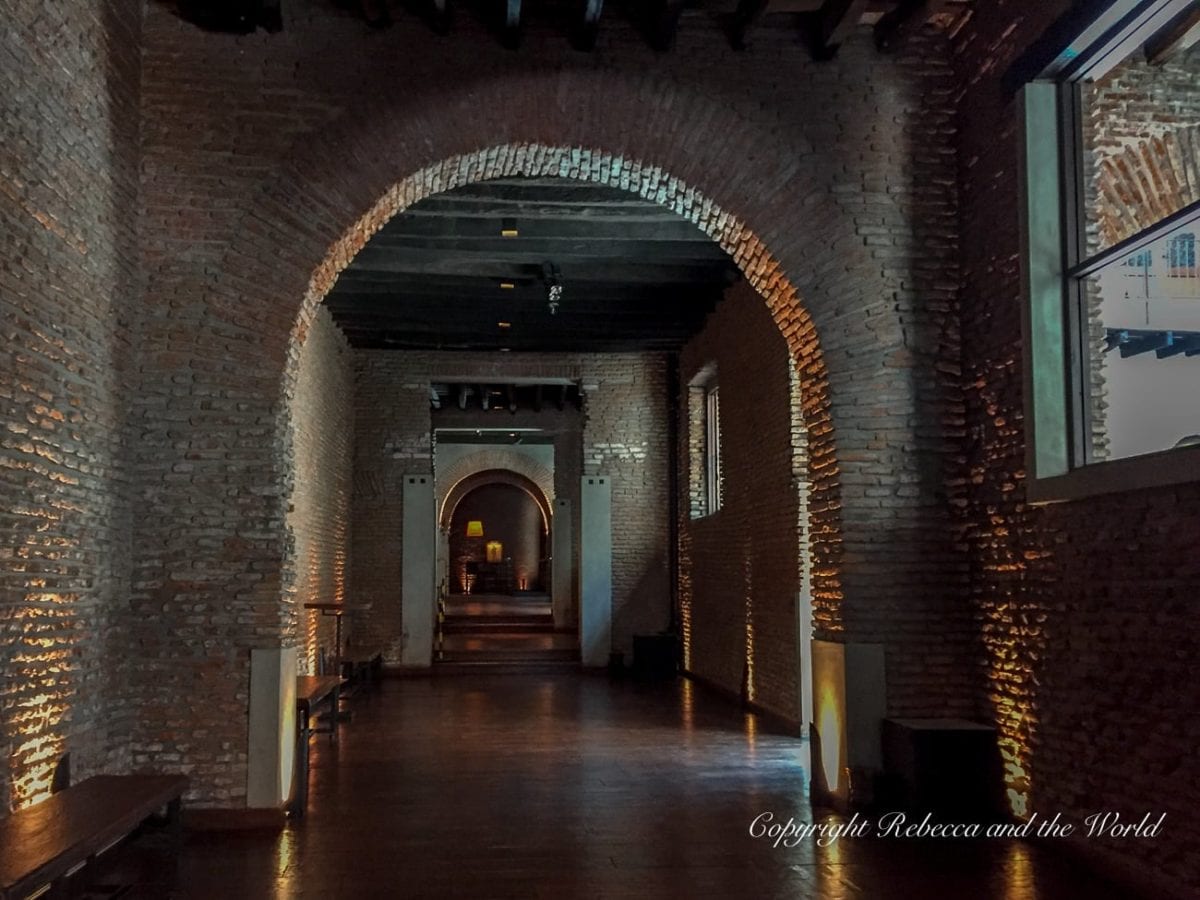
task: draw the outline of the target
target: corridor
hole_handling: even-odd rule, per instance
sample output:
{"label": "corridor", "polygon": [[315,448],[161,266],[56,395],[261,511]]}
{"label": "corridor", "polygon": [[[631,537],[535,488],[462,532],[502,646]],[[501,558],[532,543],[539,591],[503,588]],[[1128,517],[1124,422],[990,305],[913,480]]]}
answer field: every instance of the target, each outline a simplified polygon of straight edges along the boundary
{"label": "corridor", "polygon": [[358,704],[336,745],[316,740],[309,817],[278,835],[189,833],[177,863],[165,852],[166,838],[151,831],[117,855],[103,882],[138,884],[128,896],[142,898],[327,898],[513,898],[823,898],[972,898],[976,900],[1097,900],[1130,896],[1107,888],[1057,856],[1015,841],[917,843],[850,837],[823,851],[808,840],[790,851],[747,836],[749,825],[762,811],[809,822],[804,745],[687,681],[657,686],[590,676],[495,676],[387,680],[379,693]]}

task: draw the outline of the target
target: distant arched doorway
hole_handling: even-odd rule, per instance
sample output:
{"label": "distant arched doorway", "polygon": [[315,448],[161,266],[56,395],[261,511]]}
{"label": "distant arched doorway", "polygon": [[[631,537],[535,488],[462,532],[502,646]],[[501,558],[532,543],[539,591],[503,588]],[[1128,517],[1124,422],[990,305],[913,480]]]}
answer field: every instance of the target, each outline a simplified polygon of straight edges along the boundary
{"label": "distant arched doorway", "polygon": [[489,470],[464,478],[449,491],[441,511],[440,522],[447,541],[445,578],[448,592],[456,594],[484,593],[509,594],[547,591],[549,584],[549,539],[550,507],[547,499],[538,486],[525,476],[506,470]]}

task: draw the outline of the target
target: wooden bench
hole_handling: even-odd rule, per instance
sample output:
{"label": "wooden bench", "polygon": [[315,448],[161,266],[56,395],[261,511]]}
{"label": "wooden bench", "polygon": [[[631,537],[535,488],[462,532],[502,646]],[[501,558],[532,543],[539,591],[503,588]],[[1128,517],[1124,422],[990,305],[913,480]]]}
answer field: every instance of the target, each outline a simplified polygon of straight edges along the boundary
{"label": "wooden bench", "polygon": [[356,689],[365,688],[372,688],[378,685],[382,679],[383,663],[383,654],[381,650],[367,650],[356,648],[352,650],[348,648],[341,660],[341,669],[343,677]]}
{"label": "wooden bench", "polygon": [[[340,691],[343,680],[338,676],[298,676],[296,697],[297,707],[297,744],[294,771],[294,788],[291,809],[294,816],[303,816],[307,803],[309,764],[309,738],[314,733],[329,733],[331,742],[336,742]],[[314,711],[324,704],[329,706],[328,726],[313,729],[311,720]]]}
{"label": "wooden bench", "polygon": [[50,885],[49,897],[60,896],[67,892],[69,878],[165,807],[168,822],[178,830],[181,801],[189,783],[186,777],[177,775],[99,775],[57,793],[41,803],[19,811],[0,822],[0,900],[21,900]]}

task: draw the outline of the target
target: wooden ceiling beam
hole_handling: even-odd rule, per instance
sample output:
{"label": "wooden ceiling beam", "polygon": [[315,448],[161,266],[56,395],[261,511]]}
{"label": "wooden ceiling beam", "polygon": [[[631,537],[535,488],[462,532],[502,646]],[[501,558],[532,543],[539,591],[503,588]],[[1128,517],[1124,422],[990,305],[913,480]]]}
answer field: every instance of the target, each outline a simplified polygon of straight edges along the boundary
{"label": "wooden ceiling beam", "polygon": [[[419,238],[434,240],[505,240],[510,248],[530,239],[555,239],[645,241],[667,240],[712,243],[712,238],[692,223],[672,215],[657,217],[591,216],[586,206],[575,211],[562,213],[554,217],[513,214],[499,215],[472,215],[464,212],[453,215],[405,215],[396,217],[372,238],[372,243],[386,244]],[[502,233],[505,222],[515,225],[516,235],[505,237]]]}
{"label": "wooden ceiling beam", "polygon": [[522,35],[522,0],[499,0],[504,4],[502,30],[502,42],[505,47],[515,50],[519,48]]}
{"label": "wooden ceiling beam", "polygon": [[[455,279],[451,276],[440,276],[437,280],[399,275],[393,280],[341,279],[327,297],[332,301],[339,297],[342,302],[387,303],[413,302],[444,305],[449,302],[514,302],[520,305],[544,303],[547,298],[545,286],[538,282],[518,284],[511,290],[501,289],[495,279]],[[602,283],[575,280],[566,286],[568,296],[596,304],[610,303],[621,305],[687,303],[719,297],[721,293],[721,285],[689,284],[649,284],[627,285],[612,282]]]}
{"label": "wooden ceiling beam", "polygon": [[[545,353],[545,347],[533,342],[483,343],[442,341],[435,343],[425,340],[413,341],[399,335],[370,335],[349,343],[356,349],[369,350],[458,350],[469,353],[483,352],[492,353],[498,350],[511,350],[516,353]],[[685,341],[649,341],[638,338],[620,338],[611,341],[604,338],[586,338],[556,344],[556,353],[677,353]]]}
{"label": "wooden ceiling beam", "polygon": [[594,49],[598,36],[600,20],[603,9],[603,0],[575,0],[578,8],[576,21],[572,31],[571,43],[578,51],[589,52]]}
{"label": "wooden ceiling beam", "polygon": [[427,0],[427,16],[430,26],[437,34],[444,35],[450,32],[453,21],[453,0]]}
{"label": "wooden ceiling beam", "polygon": [[[500,317],[504,315],[513,316],[548,315],[548,301],[544,299],[513,300],[504,296],[463,298],[391,297],[385,295],[355,296],[330,295],[324,303],[334,315],[372,315],[398,313],[409,315],[440,315]],[[650,302],[620,298],[602,300],[574,297],[565,292],[559,309],[570,315],[634,315],[663,317],[685,315],[696,309],[711,309],[715,304],[713,295],[708,293],[687,297],[677,296],[661,302]]]}
{"label": "wooden ceiling beam", "polygon": [[[636,263],[623,263],[603,258],[582,259],[563,258],[554,260],[560,267],[568,296],[573,281],[626,283],[630,284],[713,283],[726,279],[725,283],[731,283],[738,271],[729,260],[685,261],[657,264],[647,260]],[[356,261],[351,266],[357,273],[393,273],[411,275],[456,275],[494,279],[498,282],[516,283],[541,280],[542,264],[490,259],[437,259],[417,254],[405,260],[389,255]]]}
{"label": "wooden ceiling beam", "polygon": [[414,335],[457,337],[470,336],[500,341],[534,339],[548,341],[564,335],[606,337],[623,336],[670,337],[687,336],[695,332],[703,317],[687,321],[648,320],[635,318],[609,319],[602,324],[595,321],[563,319],[555,322],[515,323],[511,329],[499,329],[494,320],[441,322],[424,319],[410,319],[380,316],[376,317],[357,317],[335,321],[346,334],[374,331],[402,332]]}
{"label": "wooden ceiling beam", "polygon": [[827,0],[817,15],[818,22],[813,44],[813,54],[816,59],[825,60],[832,58],[841,44],[850,36],[858,25],[870,4],[870,0]]}
{"label": "wooden ceiling beam", "polygon": [[679,22],[685,6],[685,0],[652,0],[649,4],[651,11],[648,27],[650,45],[659,52],[666,52],[673,48],[678,30]]}
{"label": "wooden ceiling beam", "polygon": [[360,9],[364,18],[371,28],[381,29],[391,26],[393,22],[389,6],[385,0],[360,0]]}
{"label": "wooden ceiling beam", "polygon": [[446,254],[462,260],[495,260],[505,262],[552,260],[559,263],[571,260],[609,259],[630,261],[699,262],[728,260],[728,256],[718,245],[710,241],[646,240],[613,238],[534,238],[522,239],[459,237],[389,237],[371,243],[358,254],[368,266],[372,260],[406,261]]}
{"label": "wooden ceiling beam", "polygon": [[893,52],[897,50],[926,24],[930,18],[941,12],[949,5],[948,0],[899,0],[898,4],[880,18],[874,27],[874,39],[876,46],[880,51]]}
{"label": "wooden ceiling beam", "polygon": [[738,50],[745,49],[749,32],[767,12],[771,5],[770,0],[740,0],[733,16],[729,33],[731,45]]}

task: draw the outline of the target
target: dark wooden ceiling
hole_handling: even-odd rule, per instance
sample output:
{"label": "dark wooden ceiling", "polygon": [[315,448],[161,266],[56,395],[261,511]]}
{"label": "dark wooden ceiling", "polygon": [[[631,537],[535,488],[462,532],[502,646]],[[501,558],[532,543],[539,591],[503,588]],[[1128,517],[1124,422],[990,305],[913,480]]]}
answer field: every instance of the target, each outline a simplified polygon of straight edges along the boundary
{"label": "dark wooden ceiling", "polygon": [[[479,19],[490,24],[501,42],[515,50],[520,45],[523,31],[532,21],[561,29],[576,49],[587,51],[593,49],[605,21],[624,20],[633,24],[651,46],[663,52],[672,48],[677,32],[703,19],[720,24],[735,49],[745,48],[758,28],[771,27],[791,30],[804,39],[817,59],[829,59],[858,25],[873,25],[876,44],[882,50],[893,49],[910,33],[928,23],[954,30],[970,13],[971,0],[608,0],[460,0],[328,0],[329,4],[359,17],[374,29],[423,23],[441,35],[453,32],[456,19]],[[273,32],[285,28],[287,0],[156,0],[161,3],[173,2],[180,16],[208,30],[247,33],[260,28]]]}
{"label": "dark wooden ceiling", "polygon": [[[541,351],[628,351],[676,349],[697,332],[727,287],[741,276],[729,257],[697,227],[659,205],[622,190],[565,179],[512,179],[481,183],[430,197],[394,218],[372,238],[342,274],[325,302],[352,345],[363,348]],[[563,287],[556,310],[551,311],[551,285]]]}

